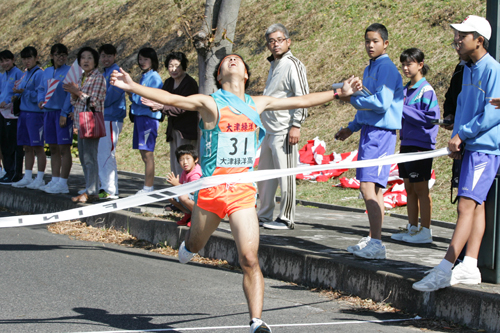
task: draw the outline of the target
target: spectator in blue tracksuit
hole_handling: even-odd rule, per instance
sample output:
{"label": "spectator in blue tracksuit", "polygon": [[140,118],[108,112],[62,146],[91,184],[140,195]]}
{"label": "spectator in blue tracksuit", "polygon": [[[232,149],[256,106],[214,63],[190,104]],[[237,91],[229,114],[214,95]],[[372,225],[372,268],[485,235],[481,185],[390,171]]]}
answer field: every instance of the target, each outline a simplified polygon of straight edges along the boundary
{"label": "spectator in blue tracksuit", "polygon": [[0,74],[0,150],[2,154],[3,170],[3,174],[0,178],[0,184],[11,184],[18,181],[22,178],[23,147],[17,145],[17,118],[12,113],[11,106],[12,108],[11,100],[14,93],[13,89],[15,82],[22,78],[23,73],[15,64],[15,58],[13,53],[9,50],[0,51],[0,64],[5,73]]}
{"label": "spectator in blue tracksuit", "polygon": [[[498,99],[492,101],[492,97],[500,97],[500,64],[487,52],[492,29],[486,18],[473,15],[469,15],[461,24],[451,24],[452,28],[458,32],[457,43],[460,56],[465,55],[470,59],[464,67],[461,93],[458,97],[452,137],[448,144],[452,159],[462,159],[458,190],[458,217],[454,233],[444,259],[420,281],[413,284],[413,288],[420,291],[433,291],[457,284],[481,284],[481,274],[477,266],[477,260],[485,228],[485,201],[500,165],[500,113],[492,104],[499,105]],[[464,260],[453,268],[455,261],[467,242]]]}
{"label": "spectator in blue tracksuit", "polygon": [[111,73],[115,70],[119,71],[119,66],[115,63],[117,54],[116,48],[110,44],[104,44],[99,48],[100,60],[103,70],[103,75],[106,80],[107,91],[104,106],[104,116],[106,131],[106,136],[99,139],[98,153],[99,175],[100,184],[99,199],[113,199],[118,197],[118,185],[117,164],[115,154],[119,136],[123,126],[123,120],[126,115],[126,109],[125,92],[109,83]]}
{"label": "spectator in blue tracksuit", "polygon": [[[139,149],[142,159],[145,164],[145,175],[144,188],[137,193],[150,192],[154,190],[154,177],[155,173],[154,152],[159,124],[162,114],[160,111],[153,112],[150,107],[144,105],[141,101],[141,95],[133,94],[129,97],[132,103],[131,108],[131,113],[133,116],[134,122],[133,149]],[[153,48],[144,48],[139,51],[137,61],[143,73],[140,82],[141,85],[154,88],[162,88],[163,84],[161,77],[157,72],[159,65],[157,54]]]}
{"label": "spectator in blue tracksuit", "polygon": [[[370,94],[361,96],[353,96],[347,99],[358,111],[353,121],[349,123],[348,127],[339,131],[334,137],[344,141],[354,132],[361,130],[360,140],[358,152],[358,160],[374,159],[393,154],[395,149],[396,139],[396,130],[401,129],[401,124],[403,104],[403,92],[402,79],[397,68],[386,53],[389,43],[387,30],[385,26],[376,22],[365,30],[365,48],[371,62],[365,69],[363,76],[363,84]],[[360,182],[360,190],[363,196],[368,214],[370,229],[369,235],[362,238],[356,245],[350,246],[346,249],[356,256],[368,259],[386,259],[386,251],[381,239],[381,235],[384,212],[383,189],[387,184],[390,169],[390,165],[380,167],[376,166],[356,169],[356,177]]]}
{"label": "spectator in blue tracksuit", "polygon": [[[13,187],[24,188],[29,186],[35,188],[45,185],[43,178],[46,165],[46,157],[44,149],[44,111],[38,107],[38,95],[36,90],[42,81],[43,71],[38,65],[38,55],[37,50],[30,46],[25,48],[21,52],[21,56],[26,72],[17,89],[13,89],[14,93],[13,99],[20,99],[20,114],[18,119],[17,140],[18,145],[23,145],[25,153],[25,173],[23,178],[19,181],[11,184]],[[31,177],[36,155],[38,169],[37,176],[35,180]]]}
{"label": "spectator in blue tracksuit", "polygon": [[[51,154],[51,165],[52,179],[48,184],[39,188],[47,193],[57,194],[60,193],[70,193],[67,184],[72,165],[71,149],[73,138],[73,123],[72,116],[68,116],[72,111],[72,106],[70,102],[70,94],[63,89],[63,82],[70,68],[66,63],[68,52],[68,48],[64,45],[59,43],[52,45],[50,53],[52,66],[47,68],[43,73],[42,81],[38,89],[38,102],[39,108],[44,110],[44,131],[45,141],[49,146]],[[54,91],[52,96],[47,101],[47,94]]]}

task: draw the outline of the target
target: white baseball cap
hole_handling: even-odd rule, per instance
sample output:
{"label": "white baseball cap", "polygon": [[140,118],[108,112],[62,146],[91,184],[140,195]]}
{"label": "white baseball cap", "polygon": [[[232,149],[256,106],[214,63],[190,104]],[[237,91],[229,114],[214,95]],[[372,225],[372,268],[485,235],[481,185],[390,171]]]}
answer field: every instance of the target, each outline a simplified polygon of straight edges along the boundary
{"label": "white baseball cap", "polygon": [[489,40],[491,36],[492,29],[490,24],[485,18],[474,15],[470,15],[465,18],[463,22],[459,24],[449,24],[452,28],[460,32],[477,32],[482,36]]}

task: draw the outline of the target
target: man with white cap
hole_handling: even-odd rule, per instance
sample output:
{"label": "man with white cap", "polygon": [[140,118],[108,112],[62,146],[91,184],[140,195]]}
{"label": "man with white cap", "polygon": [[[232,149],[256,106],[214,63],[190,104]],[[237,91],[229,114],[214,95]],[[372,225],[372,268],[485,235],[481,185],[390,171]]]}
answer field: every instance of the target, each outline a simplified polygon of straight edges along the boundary
{"label": "man with white cap", "polygon": [[[464,67],[462,92],[458,97],[452,137],[448,144],[453,159],[462,159],[462,166],[459,180],[458,193],[460,199],[458,205],[458,218],[455,230],[445,257],[438,266],[434,267],[424,279],[413,284],[413,288],[420,291],[433,291],[456,284],[477,284],[481,282],[481,275],[477,265],[478,254],[485,228],[485,217],[484,202],[500,165],[500,114],[490,102],[492,97],[500,96],[500,65],[488,52],[488,43],[491,36],[491,26],[485,18],[470,15],[461,24],[450,24],[457,34],[458,52],[460,56],[469,56],[470,60]],[[464,261],[452,269],[454,263],[466,243],[467,247]]]}

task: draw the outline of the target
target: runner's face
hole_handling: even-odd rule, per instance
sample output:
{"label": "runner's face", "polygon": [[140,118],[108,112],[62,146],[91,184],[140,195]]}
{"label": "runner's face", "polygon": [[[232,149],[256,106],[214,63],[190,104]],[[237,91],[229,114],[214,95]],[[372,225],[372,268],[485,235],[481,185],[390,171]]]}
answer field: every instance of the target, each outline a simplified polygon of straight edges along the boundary
{"label": "runner's face", "polygon": [[248,79],[248,74],[247,76],[245,65],[243,61],[239,56],[235,55],[231,55],[226,57],[220,66],[220,71],[218,80],[221,81],[220,80],[224,75],[231,74],[235,74],[242,75],[243,80]]}
{"label": "runner's face", "polygon": [[381,36],[378,32],[370,31],[366,33],[365,38],[365,48],[367,53],[371,59],[374,59],[383,54],[384,54],[387,47],[389,43],[389,41],[384,42]]}
{"label": "runner's face", "polygon": [[113,65],[115,62],[116,55],[112,54],[107,54],[103,52],[101,52],[100,57],[100,61],[101,65],[105,68],[107,68]]}
{"label": "runner's face", "polygon": [[189,172],[193,170],[196,164],[197,160],[194,160],[193,156],[189,154],[183,154],[179,159],[179,164],[181,165],[182,169],[189,173]]}
{"label": "runner's face", "polygon": [[4,71],[9,71],[14,65],[14,60],[12,59],[1,59],[0,61],[0,65]]}
{"label": "runner's face", "polygon": [[268,38],[266,42],[268,48],[276,59],[280,59],[283,55],[284,54],[289,51],[289,48],[291,44],[291,40],[290,39],[285,37],[282,31],[276,31],[268,36]]}
{"label": "runner's face", "polygon": [[139,54],[138,63],[139,61],[139,65],[142,71],[146,71],[152,68],[152,62],[150,58],[144,57],[140,55]]}
{"label": "runner's face", "polygon": [[176,59],[173,59],[169,61],[168,66],[168,70],[171,77],[175,79],[183,76],[185,72],[182,67],[180,61]]}

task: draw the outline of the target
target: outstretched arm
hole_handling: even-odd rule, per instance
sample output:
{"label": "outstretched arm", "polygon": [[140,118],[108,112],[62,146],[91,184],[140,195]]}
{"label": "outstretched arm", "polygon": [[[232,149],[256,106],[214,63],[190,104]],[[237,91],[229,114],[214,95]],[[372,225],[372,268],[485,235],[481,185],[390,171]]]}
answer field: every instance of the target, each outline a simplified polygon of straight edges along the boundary
{"label": "outstretched arm", "polygon": [[210,96],[198,94],[187,97],[179,95],[172,94],[164,90],[143,86],[133,81],[129,74],[125,72],[121,67],[119,72],[114,70],[110,79],[110,84],[127,92],[134,93],[155,102],[165,105],[171,105],[189,111],[199,111],[203,118],[203,114],[208,113],[212,113],[217,111],[215,101]]}
{"label": "outstretched arm", "polygon": [[[256,104],[258,112],[261,113],[265,111],[294,109],[299,108],[307,108],[327,103],[335,98],[334,91],[324,91],[326,92],[313,93],[297,97],[283,98],[277,98],[266,96],[258,96],[252,97]],[[339,97],[344,97],[352,95],[357,89],[356,84],[359,78],[352,77],[345,81],[340,93],[339,92]]]}

